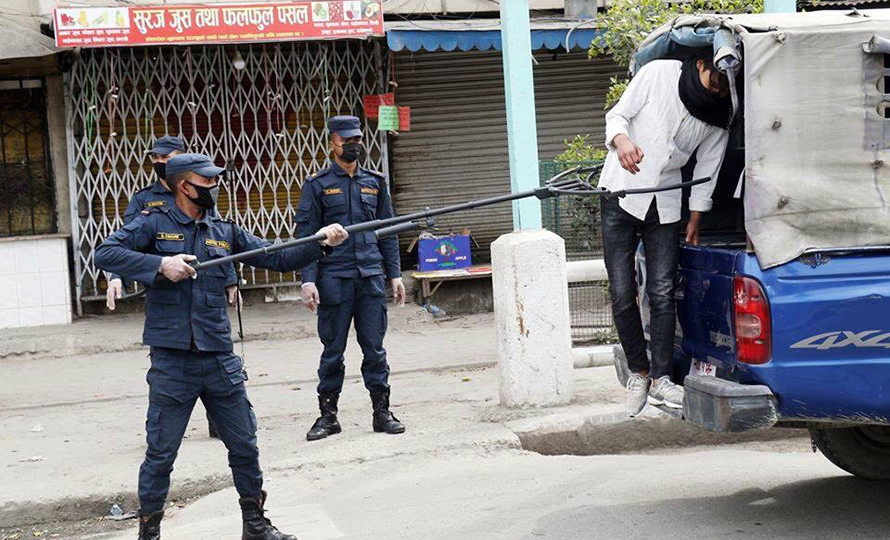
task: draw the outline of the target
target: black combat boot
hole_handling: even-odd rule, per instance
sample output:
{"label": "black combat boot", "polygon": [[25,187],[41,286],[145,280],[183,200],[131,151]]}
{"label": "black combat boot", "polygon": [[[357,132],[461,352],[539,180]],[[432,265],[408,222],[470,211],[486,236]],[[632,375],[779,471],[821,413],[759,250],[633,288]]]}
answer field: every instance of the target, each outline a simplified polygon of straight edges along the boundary
{"label": "black combat boot", "polygon": [[145,515],[140,511],[138,515],[139,525],[139,533],[138,540],[160,540],[160,523],[164,515],[164,510],[160,510],[148,515]]}
{"label": "black combat boot", "polygon": [[322,395],[318,397],[321,415],[315,422],[306,437],[308,441],[313,441],[322,439],[341,432],[341,427],[337,419],[339,394],[333,392],[332,394]]}
{"label": "black combat boot", "polygon": [[297,537],[280,532],[277,528],[272,525],[270,520],[264,517],[264,506],[267,496],[267,492],[263,491],[260,499],[242,498],[238,500],[242,511],[243,529],[242,540],[297,540]]}
{"label": "black combat boot", "polygon": [[371,393],[371,398],[373,410],[373,428],[375,432],[383,432],[391,434],[400,434],[405,432],[405,426],[389,411],[389,403],[390,391],[388,390],[378,393]]}

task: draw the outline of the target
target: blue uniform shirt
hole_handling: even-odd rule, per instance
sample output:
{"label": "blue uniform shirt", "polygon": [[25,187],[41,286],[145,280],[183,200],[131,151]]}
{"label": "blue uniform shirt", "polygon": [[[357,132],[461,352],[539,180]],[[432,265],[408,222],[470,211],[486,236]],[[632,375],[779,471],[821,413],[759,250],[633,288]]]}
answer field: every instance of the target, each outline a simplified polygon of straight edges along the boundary
{"label": "blue uniform shirt", "polygon": [[[298,225],[298,237],[312,236],[321,227],[336,223],[346,226],[394,216],[385,177],[380,173],[359,167],[352,178],[337,164],[332,165],[307,178],[304,182],[296,220]],[[320,272],[329,277],[356,278],[385,274],[388,279],[401,277],[398,239],[394,235],[378,241],[373,231],[359,233],[351,234],[346,242],[334,248],[332,253],[320,262],[312,262],[302,269],[302,282],[315,282]]]}
{"label": "blue uniform shirt", "polygon": [[[158,273],[162,257],[180,254],[191,254],[204,261],[267,246],[271,243],[246,232],[233,223],[206,212],[201,220],[190,219],[176,205],[153,208],[147,216],[141,214],[103,242],[95,251],[95,262],[99,268],[138,281],[146,286],[146,317],[143,340],[146,345],[188,350],[194,345],[201,351],[232,351],[231,329],[226,308],[226,272],[221,265],[199,271],[196,279],[187,279],[177,283],[171,282]],[[323,256],[322,247],[317,243],[260,255],[246,259],[246,264],[281,272],[294,271]]]}
{"label": "blue uniform shirt", "polygon": [[128,223],[144,210],[150,210],[151,208],[170,207],[175,205],[175,200],[173,194],[158,180],[149,186],[138,191],[134,195],[130,200],[124,214],[124,224]]}
{"label": "blue uniform shirt", "polygon": [[[123,218],[125,225],[131,222],[132,220],[143,212],[149,211],[153,208],[169,208],[175,206],[175,196],[159,181],[155,181],[153,184],[136,192],[129,202]],[[225,265],[227,286],[238,284],[238,277],[234,265]],[[121,277],[116,274],[111,273],[108,277],[109,280],[115,279]]]}

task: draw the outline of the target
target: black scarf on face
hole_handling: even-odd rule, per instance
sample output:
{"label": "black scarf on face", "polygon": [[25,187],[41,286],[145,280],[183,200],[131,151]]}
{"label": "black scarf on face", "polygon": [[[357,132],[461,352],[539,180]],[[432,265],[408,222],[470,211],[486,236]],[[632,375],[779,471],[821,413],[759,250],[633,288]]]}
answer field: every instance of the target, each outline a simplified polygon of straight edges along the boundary
{"label": "black scarf on face", "polygon": [[729,122],[731,113],[732,103],[729,97],[721,97],[705,88],[701,82],[696,59],[688,59],[683,62],[679,84],[679,95],[682,102],[692,116],[708,124],[725,129],[729,129]]}

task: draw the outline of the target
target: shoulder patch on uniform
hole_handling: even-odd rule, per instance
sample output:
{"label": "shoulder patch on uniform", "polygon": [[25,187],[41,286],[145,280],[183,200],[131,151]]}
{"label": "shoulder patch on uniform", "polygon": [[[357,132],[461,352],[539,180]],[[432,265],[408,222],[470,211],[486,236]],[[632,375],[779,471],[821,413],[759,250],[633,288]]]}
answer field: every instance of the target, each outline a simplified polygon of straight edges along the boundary
{"label": "shoulder patch on uniform", "polygon": [[326,167],[321,169],[315,173],[308,176],[305,180],[305,182],[309,182],[314,180],[330,171],[330,167]]}
{"label": "shoulder patch on uniform", "polygon": [[342,194],[343,192],[341,188],[332,188],[328,189],[324,189],[324,195],[329,195]]}
{"label": "shoulder patch on uniform", "polygon": [[155,239],[162,240],[167,240],[180,241],[184,240],[184,235],[181,233],[176,233],[158,232]]}
{"label": "shoulder patch on uniform", "polygon": [[366,172],[381,179],[386,180],[386,176],[384,173],[374,170],[369,169],[365,169]]}
{"label": "shoulder patch on uniform", "polygon": [[360,191],[363,194],[378,195],[379,191],[379,189],[366,187],[362,187]]}
{"label": "shoulder patch on uniform", "polygon": [[144,206],[147,208],[153,208],[157,207],[166,206],[166,201],[162,200],[157,200],[155,201],[151,201],[147,202]]}
{"label": "shoulder patch on uniform", "polygon": [[216,247],[224,249],[231,252],[231,247],[230,243],[225,241],[208,238],[205,238],[205,245],[207,246]]}

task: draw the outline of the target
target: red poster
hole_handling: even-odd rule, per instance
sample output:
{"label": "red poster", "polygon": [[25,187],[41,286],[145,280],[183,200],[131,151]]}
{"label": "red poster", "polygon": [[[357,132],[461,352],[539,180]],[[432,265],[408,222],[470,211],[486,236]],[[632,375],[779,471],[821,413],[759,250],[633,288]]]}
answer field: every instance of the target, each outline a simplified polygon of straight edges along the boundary
{"label": "red poster", "polygon": [[398,107],[399,119],[399,131],[410,131],[411,115],[411,107],[402,107]]}
{"label": "red poster", "polygon": [[395,105],[395,100],[394,93],[389,93],[385,94],[379,94],[363,95],[363,110],[364,108],[366,118],[378,118],[379,114],[379,107],[382,105]]}
{"label": "red poster", "polygon": [[59,48],[219,43],[349,38],[384,34],[382,1],[328,1],[317,2],[297,2],[274,4],[233,4],[82,8],[68,7],[54,9],[56,44]]}

